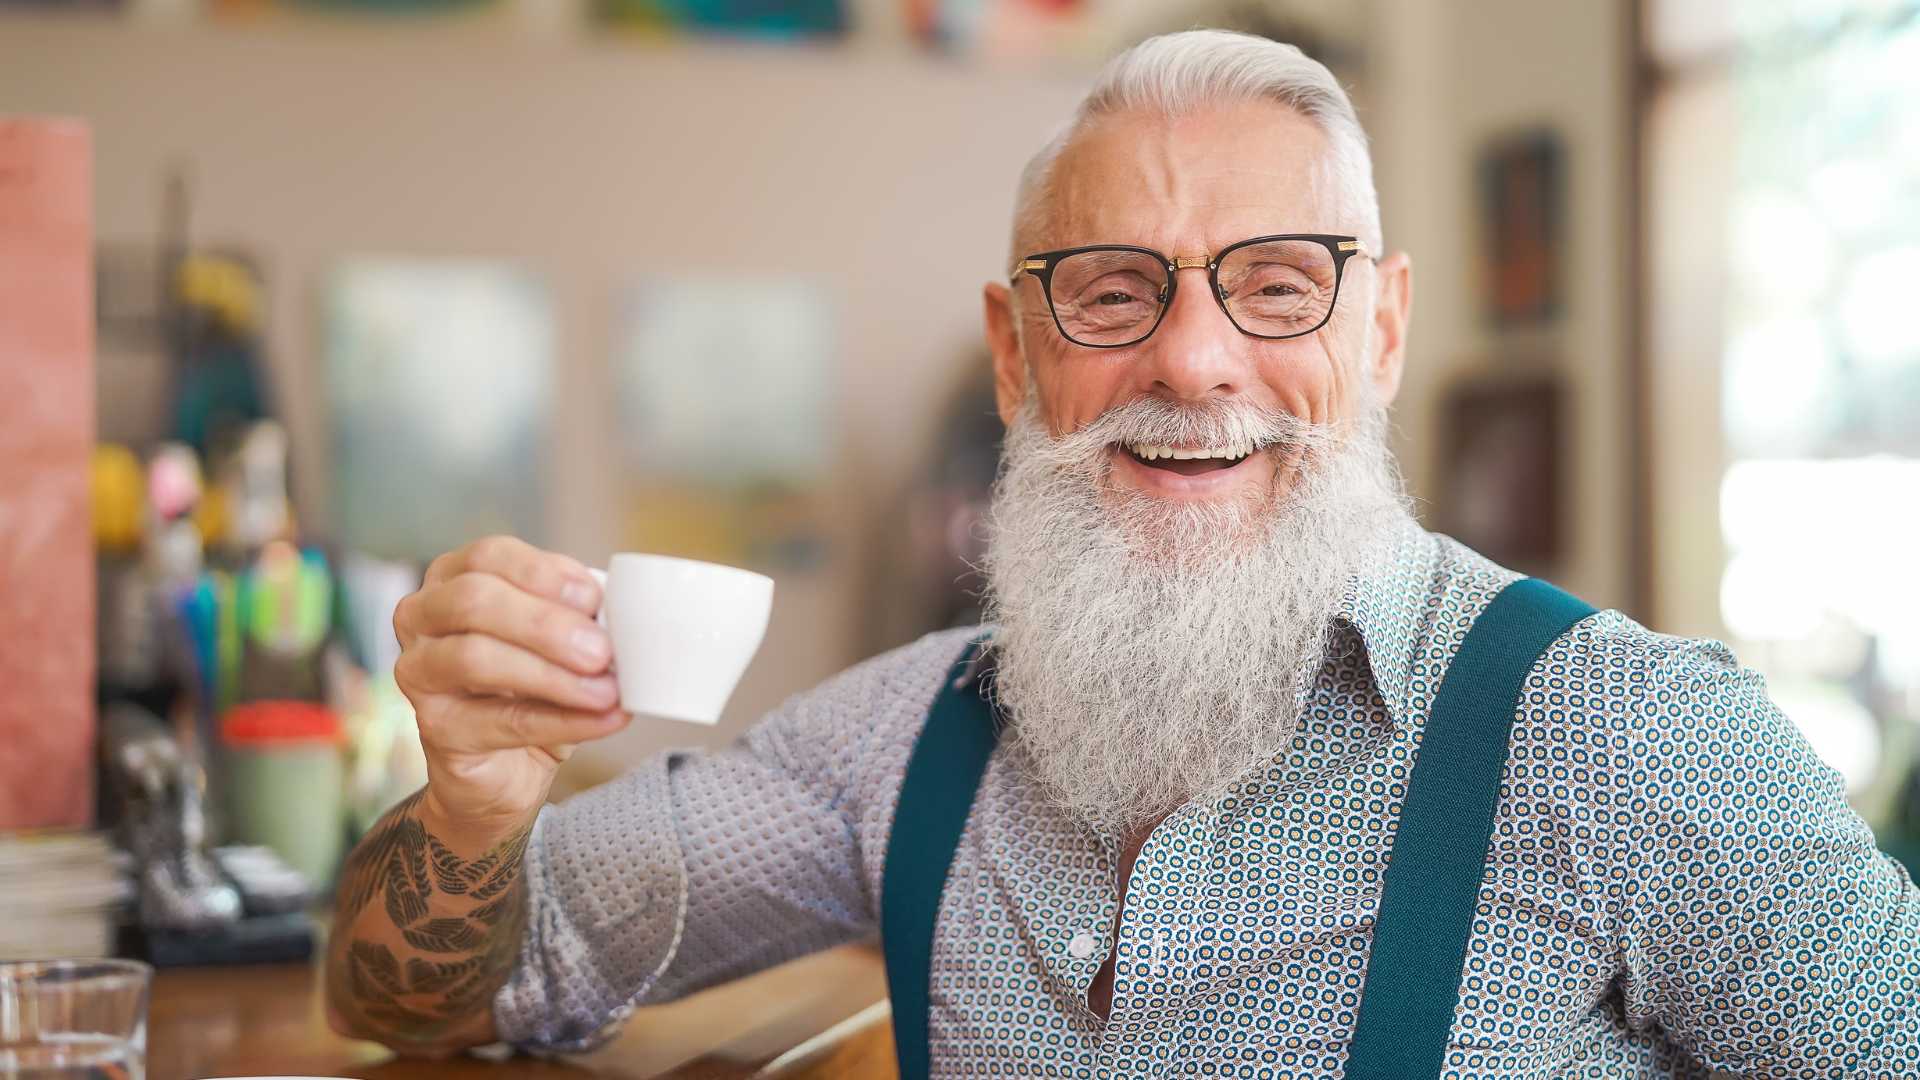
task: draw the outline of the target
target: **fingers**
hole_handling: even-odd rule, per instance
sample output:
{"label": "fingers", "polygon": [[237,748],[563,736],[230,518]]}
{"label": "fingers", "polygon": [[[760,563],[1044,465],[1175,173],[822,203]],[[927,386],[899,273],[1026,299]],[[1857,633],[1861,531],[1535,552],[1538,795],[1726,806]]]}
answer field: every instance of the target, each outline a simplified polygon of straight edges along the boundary
{"label": "fingers", "polygon": [[397,617],[406,623],[409,642],[420,637],[449,637],[470,632],[496,638],[585,676],[606,672],[612,657],[610,639],[596,621],[581,612],[521,590],[492,574],[470,571],[445,580],[409,599],[404,614]]}
{"label": "fingers", "polygon": [[465,573],[475,572],[495,575],[526,592],[563,604],[589,615],[597,611],[600,599],[599,585],[583,564],[565,555],[542,550],[511,536],[490,536],[443,555],[431,562],[425,577],[426,586],[434,586]]}
{"label": "fingers", "polygon": [[447,707],[419,717],[423,742],[445,752],[482,752],[527,747],[564,747],[609,735],[625,727],[630,721],[630,715],[616,711],[587,711],[563,709],[531,701],[469,699],[450,701]]}
{"label": "fingers", "polygon": [[513,537],[493,535],[436,558],[427,569],[421,589],[402,600],[395,610],[392,627],[402,648],[411,647],[417,638],[467,632],[489,632],[588,674],[604,670],[608,646],[595,627],[571,621],[536,604],[517,603],[515,594],[563,606],[591,621],[601,602],[600,586],[586,567],[572,558],[538,549]]}
{"label": "fingers", "polygon": [[480,633],[464,633],[441,637],[419,637],[403,651],[395,666],[395,679],[407,693],[510,697],[536,700],[569,709],[602,712],[615,708],[619,698],[614,678],[605,674],[590,675],[573,672],[528,650]]}

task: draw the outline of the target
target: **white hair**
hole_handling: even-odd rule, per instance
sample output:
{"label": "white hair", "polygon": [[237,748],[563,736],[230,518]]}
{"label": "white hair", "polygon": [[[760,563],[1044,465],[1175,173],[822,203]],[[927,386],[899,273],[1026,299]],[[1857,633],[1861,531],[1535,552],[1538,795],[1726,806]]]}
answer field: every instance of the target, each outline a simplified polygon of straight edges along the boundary
{"label": "white hair", "polygon": [[1024,257],[1021,244],[1041,231],[1047,209],[1047,188],[1055,161],[1080,130],[1105,115],[1144,110],[1175,118],[1209,108],[1255,102],[1271,102],[1286,106],[1319,126],[1330,147],[1324,181],[1370,251],[1383,251],[1379,207],[1366,135],[1346,92],[1328,69],[1293,45],[1239,32],[1205,29],[1165,34],[1144,40],[1109,61],[1070,119],[1023,170],[1016,197],[1011,261]]}

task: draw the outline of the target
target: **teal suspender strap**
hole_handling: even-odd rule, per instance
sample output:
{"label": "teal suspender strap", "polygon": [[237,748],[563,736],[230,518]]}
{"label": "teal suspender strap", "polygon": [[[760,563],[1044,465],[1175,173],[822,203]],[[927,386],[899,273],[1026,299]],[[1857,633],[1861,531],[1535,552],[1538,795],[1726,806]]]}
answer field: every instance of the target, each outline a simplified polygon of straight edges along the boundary
{"label": "teal suspender strap", "polygon": [[923,1080],[930,1075],[929,1020],[930,961],[936,917],[952,859],[998,736],[993,711],[977,682],[960,683],[984,642],[977,639],[967,647],[941,688],[908,761],[886,851],[881,898],[881,934],[892,1012],[892,1022],[901,1080]]}
{"label": "teal suspender strap", "polygon": [[1437,691],[1410,779],[1386,871],[1354,1036],[1345,1073],[1346,1080],[1419,1080],[1440,1075],[1452,1022],[1479,890],[1483,882],[1492,824],[1520,690],[1534,663],[1561,635],[1595,609],[1542,581],[1528,578],[1504,588],[1471,627]]}

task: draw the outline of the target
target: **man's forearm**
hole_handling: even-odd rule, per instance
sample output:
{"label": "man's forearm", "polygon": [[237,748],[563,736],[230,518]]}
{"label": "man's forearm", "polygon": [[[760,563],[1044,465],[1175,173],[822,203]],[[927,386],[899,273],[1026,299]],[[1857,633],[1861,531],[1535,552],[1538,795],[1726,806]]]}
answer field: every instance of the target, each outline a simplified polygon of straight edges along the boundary
{"label": "man's forearm", "polygon": [[342,872],[327,965],[327,991],[331,1019],[338,1030],[404,1050],[441,1051],[493,1041],[490,999],[511,972],[526,925],[527,892],[520,868],[531,827],[528,822],[498,840],[475,842],[431,825],[422,789],[387,813],[354,850]]}

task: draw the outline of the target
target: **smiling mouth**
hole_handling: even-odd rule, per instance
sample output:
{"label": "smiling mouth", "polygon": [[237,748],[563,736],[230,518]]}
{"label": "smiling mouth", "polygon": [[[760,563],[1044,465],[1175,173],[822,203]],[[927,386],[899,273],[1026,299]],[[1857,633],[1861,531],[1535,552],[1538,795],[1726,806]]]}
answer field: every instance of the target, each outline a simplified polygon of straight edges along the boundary
{"label": "smiling mouth", "polygon": [[1255,450],[1249,442],[1238,445],[1221,447],[1174,447],[1150,444],[1122,444],[1121,448],[1137,462],[1147,467],[1187,476],[1223,471],[1244,462]]}

